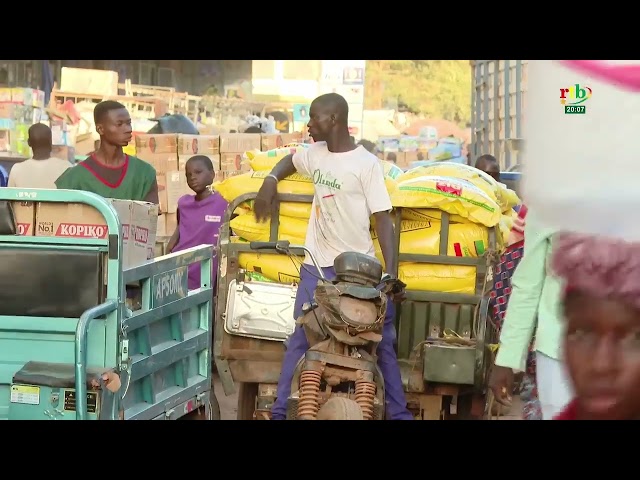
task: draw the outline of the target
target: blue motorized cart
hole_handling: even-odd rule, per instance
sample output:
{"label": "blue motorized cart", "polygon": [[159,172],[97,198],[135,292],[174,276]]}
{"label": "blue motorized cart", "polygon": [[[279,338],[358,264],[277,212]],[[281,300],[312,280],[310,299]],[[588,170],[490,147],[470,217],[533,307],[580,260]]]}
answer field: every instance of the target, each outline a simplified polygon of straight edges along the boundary
{"label": "blue motorized cart", "polygon": [[[99,419],[113,420],[178,419],[200,411],[208,418],[219,418],[219,408],[213,392],[211,378],[211,345],[212,309],[211,266],[213,246],[205,245],[157,258],[128,269],[124,268],[123,229],[116,211],[109,201],[95,194],[78,191],[0,188],[0,376],[0,419],[80,420]],[[15,209],[31,205],[35,223],[40,206],[50,203],[81,204],[98,211],[107,228],[106,235],[83,238],[57,237],[17,228]],[[187,268],[192,263],[202,264],[201,288],[188,291]],[[134,284],[139,293],[137,309],[127,304],[127,292]]]}

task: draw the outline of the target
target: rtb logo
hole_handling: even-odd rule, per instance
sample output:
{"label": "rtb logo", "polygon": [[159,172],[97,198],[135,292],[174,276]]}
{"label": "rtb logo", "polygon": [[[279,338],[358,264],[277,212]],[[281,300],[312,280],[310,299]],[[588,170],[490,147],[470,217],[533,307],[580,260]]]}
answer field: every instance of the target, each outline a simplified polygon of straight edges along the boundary
{"label": "rtb logo", "polygon": [[583,104],[592,97],[593,92],[591,88],[587,86],[582,86],[576,83],[576,84],[570,87],[560,89],[560,103],[564,106],[565,114],[586,114],[586,108]]}

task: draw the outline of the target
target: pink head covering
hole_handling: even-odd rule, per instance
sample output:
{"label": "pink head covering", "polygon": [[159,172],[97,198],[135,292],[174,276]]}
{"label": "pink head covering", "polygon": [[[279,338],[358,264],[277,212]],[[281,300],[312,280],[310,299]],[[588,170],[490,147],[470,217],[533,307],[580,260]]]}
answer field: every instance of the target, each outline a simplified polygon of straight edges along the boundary
{"label": "pink head covering", "polygon": [[574,289],[584,291],[592,295],[599,297],[615,296],[630,304],[640,308],[640,243],[604,237],[569,233],[562,233],[555,237],[552,250],[552,268],[554,273],[565,280],[567,290]]}

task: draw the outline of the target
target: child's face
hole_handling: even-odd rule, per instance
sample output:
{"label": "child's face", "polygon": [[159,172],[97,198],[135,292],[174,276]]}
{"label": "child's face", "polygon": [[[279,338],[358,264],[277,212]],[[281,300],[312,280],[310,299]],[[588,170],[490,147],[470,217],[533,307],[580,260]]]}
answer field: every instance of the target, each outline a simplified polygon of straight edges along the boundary
{"label": "child's face", "polygon": [[213,183],[213,172],[207,169],[203,162],[195,160],[187,162],[185,170],[188,187],[197,194],[202,193],[207,187]]}
{"label": "child's face", "polygon": [[618,299],[599,299],[583,293],[571,291],[565,300],[565,315],[567,322],[567,331],[565,337],[565,350],[566,360],[578,400],[581,414],[590,419],[628,420],[640,418],[640,310],[623,303]]}

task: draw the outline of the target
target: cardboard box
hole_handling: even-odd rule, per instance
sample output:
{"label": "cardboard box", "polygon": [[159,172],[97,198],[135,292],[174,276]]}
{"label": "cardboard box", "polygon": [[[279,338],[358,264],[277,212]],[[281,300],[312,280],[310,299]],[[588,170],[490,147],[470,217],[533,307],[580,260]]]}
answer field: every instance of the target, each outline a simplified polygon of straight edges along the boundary
{"label": "cardboard box", "polygon": [[405,152],[414,152],[418,150],[419,144],[419,138],[416,136],[411,136],[405,135],[399,138],[399,150]]}
{"label": "cardboard box", "polygon": [[27,157],[31,157],[31,150],[28,144],[28,130],[30,127],[29,125],[21,124],[16,124],[10,135],[10,147],[12,152]]}
{"label": "cardboard box", "polygon": [[178,169],[178,158],[176,153],[160,153],[154,154],[147,151],[142,152],[137,152],[137,157],[150,164],[155,168],[157,174],[163,174],[170,171],[174,171]]}
{"label": "cardboard box", "polygon": [[187,184],[185,175],[183,171],[174,170],[166,173],[157,175],[158,190],[160,202],[160,210],[164,213],[175,213],[177,210],[177,202],[181,196],[192,193]]}
{"label": "cardboard box", "polygon": [[220,148],[220,137],[216,135],[190,135],[178,134],[178,155],[181,156],[206,155],[206,156],[219,154]]}
{"label": "cardboard box", "polygon": [[136,153],[139,158],[144,158],[143,154],[161,154],[172,153],[177,155],[178,150],[177,141],[177,134],[137,134],[135,138]]}
{"label": "cardboard box", "polygon": [[418,138],[418,150],[420,151],[427,152],[433,148],[437,147],[438,141],[436,140],[430,140],[422,138]]}
{"label": "cardboard box", "polygon": [[131,202],[130,238],[128,248],[128,260],[130,266],[139,265],[147,261],[154,258],[158,218],[158,206],[147,202]]}
{"label": "cardboard box", "polygon": [[261,134],[253,134],[235,133],[233,134],[224,134],[220,135],[220,153],[233,152],[244,152],[250,150],[260,150],[261,144]]}
{"label": "cardboard box", "polygon": [[[99,212],[90,206],[81,204],[37,203],[35,211],[35,235],[76,238],[107,238],[108,230],[105,220]],[[157,225],[158,206],[154,204],[143,202],[108,199],[116,211],[121,222],[123,233],[123,260],[124,268],[135,266],[149,259],[149,255],[153,255]]]}
{"label": "cardboard box", "polygon": [[412,162],[417,161],[422,157],[421,160],[426,160],[426,157],[423,152],[413,151],[406,151],[408,152],[404,152],[403,159],[407,166]]}
{"label": "cardboard box", "polygon": [[20,123],[28,123],[30,124],[38,122],[32,122],[33,112],[35,111],[33,108],[11,103],[5,103],[0,103],[0,118],[6,119],[10,119]]}
{"label": "cardboard box", "polygon": [[229,152],[220,154],[220,171],[231,171],[246,172],[250,170],[250,166],[248,162],[244,157],[244,152]]}
{"label": "cardboard box", "polygon": [[0,102],[11,102],[12,93],[11,92],[11,88],[0,88]]}
{"label": "cardboard box", "polygon": [[[178,155],[178,169],[184,173],[186,162],[194,155]],[[215,155],[204,155],[211,160],[213,167],[216,172],[220,169],[220,158],[221,158],[219,154]]]}
{"label": "cardboard box", "polygon": [[75,164],[75,148],[70,146],[60,145],[52,145],[52,151],[51,155],[56,158],[65,159]]}
{"label": "cardboard box", "polygon": [[35,90],[30,88],[12,88],[11,102],[17,104],[29,106],[33,106],[37,100],[37,93],[34,95]]}
{"label": "cardboard box", "polygon": [[159,239],[163,237],[171,237],[175,231],[177,227],[177,213],[164,213],[158,217],[158,227],[157,232],[156,239]]}
{"label": "cardboard box", "polygon": [[292,143],[302,143],[302,132],[293,132],[295,133],[269,134],[261,134],[261,150],[264,151],[282,147],[287,144]]}
{"label": "cardboard box", "polygon": [[399,152],[395,155],[397,155],[397,160],[396,165],[402,169],[406,169],[410,167],[411,163],[418,160],[418,151],[412,151],[410,152]]}
{"label": "cardboard box", "polygon": [[35,211],[35,204],[32,202],[12,202],[16,224],[17,224],[19,235],[30,236],[34,235]]}
{"label": "cardboard box", "polygon": [[27,107],[33,108],[35,107],[40,108],[44,107],[44,91],[28,88],[11,88],[11,102],[15,104],[23,105]]}
{"label": "cardboard box", "polygon": [[214,181],[214,186],[215,188],[215,183],[219,183],[227,179],[228,178],[238,175],[240,175],[247,172],[239,171],[223,171],[221,170],[217,172]]}
{"label": "cardboard box", "polygon": [[34,90],[35,94],[34,101],[34,107],[40,109],[44,109],[45,107],[45,92],[41,90]]}
{"label": "cardboard box", "polygon": [[380,151],[387,152],[398,152],[400,144],[400,137],[380,137],[378,140],[377,145]]}
{"label": "cardboard box", "polygon": [[0,151],[5,152],[9,152],[11,149],[11,134],[10,130],[0,130]]}
{"label": "cardboard box", "polygon": [[0,118],[0,130],[11,130],[15,129],[16,123],[12,118]]}

